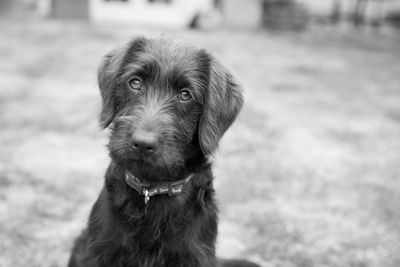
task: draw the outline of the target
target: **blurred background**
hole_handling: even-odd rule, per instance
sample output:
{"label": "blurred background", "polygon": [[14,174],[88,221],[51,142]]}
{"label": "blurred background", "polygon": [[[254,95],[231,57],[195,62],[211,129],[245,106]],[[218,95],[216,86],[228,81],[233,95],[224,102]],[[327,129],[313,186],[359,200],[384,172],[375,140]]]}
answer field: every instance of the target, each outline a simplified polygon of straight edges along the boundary
{"label": "blurred background", "polygon": [[244,87],[246,102],[241,115],[223,139],[215,164],[216,186],[220,209],[220,233],[218,239],[218,255],[225,257],[246,257],[266,266],[295,267],[396,267],[400,264],[400,0],[109,0],[0,0],[0,267],[65,267],[73,240],[84,227],[91,206],[98,195],[109,159],[106,151],[107,132],[99,129],[97,119],[101,104],[96,81],[96,69],[103,55],[138,34],[155,37],[163,35],[205,48],[215,55],[233,71]]}

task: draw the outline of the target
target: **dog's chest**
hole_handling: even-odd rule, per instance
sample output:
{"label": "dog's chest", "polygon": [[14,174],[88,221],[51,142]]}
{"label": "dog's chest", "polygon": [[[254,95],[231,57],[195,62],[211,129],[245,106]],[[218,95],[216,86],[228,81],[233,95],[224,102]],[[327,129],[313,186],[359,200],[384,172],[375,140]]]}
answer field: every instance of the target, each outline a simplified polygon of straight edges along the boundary
{"label": "dog's chest", "polygon": [[[151,225],[141,222],[135,229],[135,231],[120,239],[119,248],[109,252],[113,255],[106,258],[119,260],[112,262],[112,266],[121,267],[135,266],[142,267],[168,267],[172,266],[176,267],[183,266],[204,266],[199,263],[204,261],[202,254],[210,256],[208,251],[199,251],[204,247],[209,247],[205,244],[201,245],[201,241],[194,236],[192,240],[188,241],[187,235],[189,234],[183,225],[178,224],[173,227],[162,224],[155,226],[158,224]],[[195,247],[191,244],[197,244]]]}
{"label": "dog's chest", "polygon": [[118,243],[118,250],[108,251],[113,254],[107,258],[118,259],[118,263],[112,266],[122,267],[133,266],[157,267],[202,266],[214,266],[212,262],[215,260],[215,255],[214,245],[216,234],[216,218],[206,217],[201,212],[199,214],[193,210],[188,210],[182,209],[178,211],[161,212],[160,210],[148,210],[146,215],[140,218],[131,220],[128,227],[124,228],[117,239]]}

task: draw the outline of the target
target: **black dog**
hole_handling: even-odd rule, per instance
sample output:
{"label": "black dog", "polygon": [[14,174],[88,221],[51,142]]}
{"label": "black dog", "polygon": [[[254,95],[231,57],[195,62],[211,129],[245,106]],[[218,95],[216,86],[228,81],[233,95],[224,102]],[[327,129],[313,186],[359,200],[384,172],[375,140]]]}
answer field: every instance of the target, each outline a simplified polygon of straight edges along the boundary
{"label": "black dog", "polygon": [[105,176],[105,184],[91,212],[87,228],[76,241],[69,263],[69,267],[168,267],[258,266],[246,261],[217,261],[215,255],[215,244],[217,232],[217,209],[214,198],[213,179],[209,157],[215,151],[219,140],[234,120],[242,106],[241,90],[229,73],[205,51],[173,44],[171,41],[136,38],[127,46],[108,54],[99,69],[98,78],[103,104],[101,123],[104,128],[111,127],[111,135],[108,147],[112,159]]}

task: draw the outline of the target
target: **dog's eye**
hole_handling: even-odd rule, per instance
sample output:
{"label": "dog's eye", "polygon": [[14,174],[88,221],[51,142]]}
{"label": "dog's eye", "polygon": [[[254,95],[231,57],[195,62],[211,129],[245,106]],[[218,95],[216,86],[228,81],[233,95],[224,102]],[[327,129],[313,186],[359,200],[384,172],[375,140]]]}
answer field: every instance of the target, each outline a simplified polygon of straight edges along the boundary
{"label": "dog's eye", "polygon": [[178,99],[185,102],[190,100],[191,98],[192,100],[192,97],[190,93],[188,92],[190,91],[185,90],[181,90],[178,97],[180,98]]}
{"label": "dog's eye", "polygon": [[134,90],[138,90],[140,89],[142,85],[141,80],[137,77],[132,78],[131,81],[130,79],[128,83],[130,88]]}

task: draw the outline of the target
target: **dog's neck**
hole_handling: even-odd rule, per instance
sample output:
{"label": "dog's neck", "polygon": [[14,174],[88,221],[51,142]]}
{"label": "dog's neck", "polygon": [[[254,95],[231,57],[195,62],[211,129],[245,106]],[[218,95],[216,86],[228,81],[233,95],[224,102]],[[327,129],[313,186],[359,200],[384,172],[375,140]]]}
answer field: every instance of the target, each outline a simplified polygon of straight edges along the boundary
{"label": "dog's neck", "polygon": [[185,188],[186,184],[189,183],[193,175],[191,173],[184,179],[172,182],[166,182],[152,183],[144,181],[133,175],[130,171],[126,170],[125,173],[125,182],[140,195],[143,195],[145,204],[147,204],[151,197],[158,195],[165,194],[172,197],[181,194]]}
{"label": "dog's neck", "polygon": [[[131,178],[127,181],[127,171],[132,176],[139,178],[139,183],[145,182],[146,184],[159,186],[166,185],[170,185],[173,187],[176,183],[183,186],[181,192],[173,197],[170,197],[166,194],[154,196],[155,200],[161,199],[165,200],[169,199],[171,204],[174,203],[176,204],[185,202],[188,196],[194,190],[198,191],[201,188],[212,188],[212,178],[211,163],[203,161],[203,164],[199,164],[192,168],[188,171],[177,177],[168,177],[164,180],[156,179],[144,179],[135,172],[134,173],[124,165],[112,160],[106,174],[106,179],[105,183],[108,193],[111,197],[112,202],[117,206],[121,206],[128,202],[135,202],[139,207],[146,206],[143,191],[143,187],[132,183]],[[152,206],[153,202],[161,203],[159,201],[151,201]],[[163,192],[165,189],[161,189]]]}
{"label": "dog's neck", "polygon": [[[125,180],[126,168],[112,161],[107,170],[105,178],[105,187],[100,197],[102,199],[98,203],[106,206],[106,211],[112,214],[113,222],[106,225],[112,227],[111,231],[124,243],[124,250],[127,245],[133,248],[131,253],[136,255],[138,246],[144,250],[143,255],[153,259],[156,255],[151,253],[152,249],[165,248],[174,248],[178,244],[185,242],[185,248],[192,253],[199,253],[197,244],[202,244],[206,242],[214,243],[216,234],[217,209],[214,199],[213,179],[210,165],[206,165],[201,168],[196,168],[182,193],[173,197],[162,195],[155,196],[146,205],[143,200],[143,196],[138,194],[136,190],[131,188]],[[206,223],[207,228],[202,229],[206,235],[193,235],[193,229],[200,226]],[[210,257],[213,257],[213,249],[204,251],[200,250],[201,253],[211,253]],[[116,225],[125,231],[114,233]],[[199,266],[193,263],[184,266]],[[208,264],[204,266],[215,266]],[[198,223],[199,219],[203,222]],[[148,266],[141,264],[140,266]]]}

